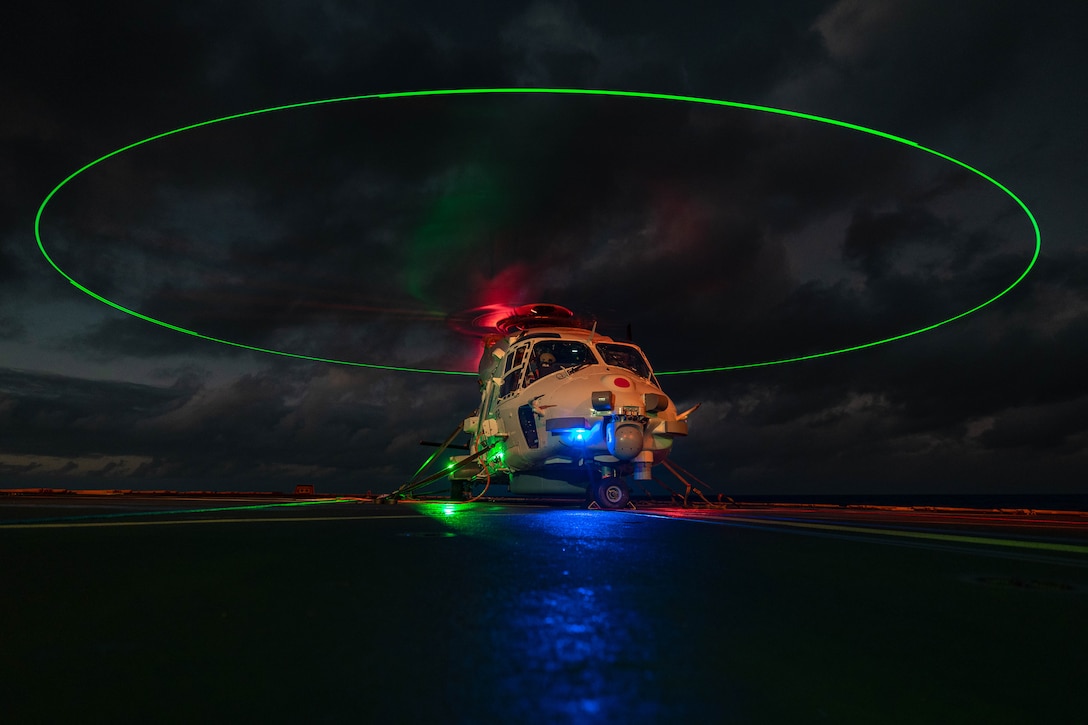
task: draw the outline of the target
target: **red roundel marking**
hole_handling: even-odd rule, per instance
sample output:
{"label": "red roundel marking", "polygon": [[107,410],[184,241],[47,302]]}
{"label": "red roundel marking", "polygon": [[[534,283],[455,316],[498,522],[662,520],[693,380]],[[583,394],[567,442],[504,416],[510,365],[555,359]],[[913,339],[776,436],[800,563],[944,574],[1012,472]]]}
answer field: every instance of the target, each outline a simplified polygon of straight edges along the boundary
{"label": "red roundel marking", "polygon": [[616,387],[623,388],[629,388],[631,385],[630,381],[625,378],[617,377],[613,382]]}

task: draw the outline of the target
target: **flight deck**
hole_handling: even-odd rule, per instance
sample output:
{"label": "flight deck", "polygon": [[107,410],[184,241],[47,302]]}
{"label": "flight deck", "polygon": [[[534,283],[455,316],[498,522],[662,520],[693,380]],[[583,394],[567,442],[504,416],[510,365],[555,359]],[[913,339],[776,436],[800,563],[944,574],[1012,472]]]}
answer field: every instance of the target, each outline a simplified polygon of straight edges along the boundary
{"label": "flight deck", "polygon": [[483,500],[466,504],[432,501],[380,505],[368,499],[271,496],[23,495],[0,495],[0,684],[5,722],[253,720],[257,721],[494,723],[775,722],[900,723],[936,722],[1083,723],[1088,706],[1082,683],[1088,664],[1088,514],[1063,511],[777,505],[681,506],[639,501],[636,509],[589,511],[578,501]]}

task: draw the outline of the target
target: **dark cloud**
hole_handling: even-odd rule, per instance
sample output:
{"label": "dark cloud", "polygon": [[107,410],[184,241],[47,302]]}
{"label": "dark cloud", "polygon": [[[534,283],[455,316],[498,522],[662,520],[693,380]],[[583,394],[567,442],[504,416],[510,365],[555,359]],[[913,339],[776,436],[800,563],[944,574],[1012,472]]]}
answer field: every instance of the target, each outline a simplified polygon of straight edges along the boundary
{"label": "dark cloud", "polygon": [[0,339],[15,339],[23,337],[26,332],[26,327],[16,317],[4,315],[6,316],[0,316]]}
{"label": "dark cloud", "polygon": [[[453,423],[472,412],[471,384],[434,382],[421,394],[410,377],[326,367],[281,365],[267,372],[244,375],[224,385],[205,384],[188,373],[165,387],[77,379],[7,370],[0,373],[0,419],[11,432],[0,447],[0,464],[8,474],[32,474],[49,485],[71,485],[85,474],[110,479],[120,488],[129,477],[155,487],[199,488],[211,485],[288,485],[292,477],[305,476],[320,487],[358,490],[361,485],[379,490],[402,483],[422,458],[417,429],[436,411]],[[444,425],[424,428],[432,437],[448,432]]]}
{"label": "dark cloud", "polygon": [[[423,377],[266,357],[148,324],[86,298],[47,268],[32,240],[33,215],[48,191],[78,167],[116,148],[186,124],[287,103],[402,90],[524,85],[636,89],[780,105],[894,132],[975,164],[1045,211],[1043,256],[1020,288],[971,317],[889,345],[802,363],[662,379],[678,402],[704,402],[676,456],[729,487],[788,490],[1012,489],[1033,469],[1056,491],[1078,487],[1088,315],[1080,201],[1086,179],[1070,159],[1083,144],[1083,117],[1067,88],[1082,67],[1075,11],[1018,4],[793,2],[761,7],[552,2],[388,5],[284,2],[111,4],[90,9],[53,1],[24,9],[22,39],[0,50],[16,73],[2,80],[9,110],[0,126],[4,228],[0,230],[0,343],[41,368],[1,373],[5,480],[216,481],[226,486],[304,480],[347,488],[394,486],[422,457],[418,439],[442,436],[475,406],[473,378]],[[629,327],[661,371],[776,360],[872,342],[938,323],[991,299],[1018,278],[1031,258],[1034,234],[1019,206],[996,186],[944,158],[854,130],[747,110],[640,99],[498,95],[368,100],[285,110],[205,126],[139,146],[88,170],[57,192],[42,216],[43,243],[56,264],[92,291],[142,314],[215,338],[324,358],[453,370],[473,370],[477,342],[451,332],[446,317],[486,303],[555,301],[596,317],[602,332],[622,337]]]}
{"label": "dark cloud", "polygon": [[1076,460],[1083,458],[1084,442],[1088,428],[1088,398],[1082,397],[1076,399],[1022,407],[1010,410],[1006,414],[995,419],[993,425],[980,434],[980,442],[989,449],[1005,450],[1011,448],[1022,448],[1037,449]]}
{"label": "dark cloud", "polygon": [[6,453],[41,454],[55,456],[72,456],[90,453],[115,453],[129,445],[119,432],[130,430],[146,415],[160,414],[179,404],[184,391],[167,388],[156,388],[128,383],[102,382],[10,370],[0,370],[0,390],[4,394],[3,422],[7,432],[3,443]]}

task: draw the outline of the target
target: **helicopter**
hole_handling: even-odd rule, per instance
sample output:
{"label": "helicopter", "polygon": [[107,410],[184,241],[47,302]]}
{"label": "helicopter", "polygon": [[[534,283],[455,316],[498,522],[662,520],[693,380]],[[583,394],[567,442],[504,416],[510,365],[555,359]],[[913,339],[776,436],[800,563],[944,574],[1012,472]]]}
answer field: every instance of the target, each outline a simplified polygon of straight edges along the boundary
{"label": "helicopter", "polygon": [[[673,401],[664,394],[642,350],[634,343],[617,341],[596,331],[596,325],[560,305],[539,303],[490,309],[483,325],[493,331],[483,336],[483,349],[478,368],[480,406],[453,434],[468,433],[467,454],[450,457],[447,469],[453,498],[463,497],[465,488],[481,482],[506,484],[515,495],[585,495],[592,508],[616,509],[630,506],[630,491],[625,479],[651,480],[651,467],[666,460],[675,438],[688,435],[688,417],[698,406],[679,414]],[[453,447],[449,439],[441,448]],[[474,322],[480,328],[482,316]]]}

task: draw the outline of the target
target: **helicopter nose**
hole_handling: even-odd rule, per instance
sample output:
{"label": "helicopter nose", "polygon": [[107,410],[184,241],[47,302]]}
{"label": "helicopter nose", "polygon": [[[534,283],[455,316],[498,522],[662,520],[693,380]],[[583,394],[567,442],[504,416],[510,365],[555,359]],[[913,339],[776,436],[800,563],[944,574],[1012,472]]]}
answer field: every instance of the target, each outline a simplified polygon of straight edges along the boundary
{"label": "helicopter nose", "polygon": [[621,460],[630,460],[634,458],[642,451],[644,436],[643,429],[641,425],[632,421],[622,421],[609,424],[607,433],[607,444],[609,452]]}

